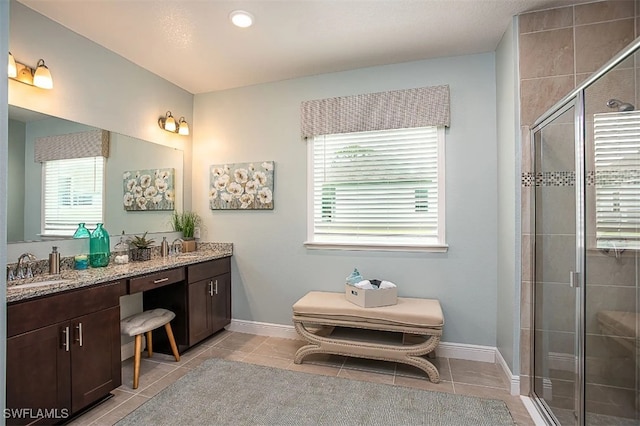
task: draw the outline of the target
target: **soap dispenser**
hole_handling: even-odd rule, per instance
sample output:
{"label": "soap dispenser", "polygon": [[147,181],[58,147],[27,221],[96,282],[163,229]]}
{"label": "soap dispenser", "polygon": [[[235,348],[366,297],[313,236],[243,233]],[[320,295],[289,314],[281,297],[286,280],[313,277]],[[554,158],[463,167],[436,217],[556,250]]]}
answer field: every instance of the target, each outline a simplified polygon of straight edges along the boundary
{"label": "soap dispenser", "polygon": [[163,239],[161,243],[161,257],[167,257],[169,253],[169,246],[165,236]]}
{"label": "soap dispenser", "polygon": [[53,246],[52,251],[49,255],[49,274],[54,275],[56,275],[60,273],[60,253],[56,250],[58,250],[58,246]]}

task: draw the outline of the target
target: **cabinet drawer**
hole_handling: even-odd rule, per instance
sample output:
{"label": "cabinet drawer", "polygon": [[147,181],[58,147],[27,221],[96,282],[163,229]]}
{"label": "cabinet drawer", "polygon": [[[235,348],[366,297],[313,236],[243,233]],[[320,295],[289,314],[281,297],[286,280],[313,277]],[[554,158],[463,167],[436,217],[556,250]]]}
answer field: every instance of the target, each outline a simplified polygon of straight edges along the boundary
{"label": "cabinet drawer", "polygon": [[7,306],[7,337],[23,333],[93,312],[119,305],[119,297],[124,294],[124,280],[110,283],[98,285],[56,294],[51,296],[17,303]]}
{"label": "cabinet drawer", "polygon": [[224,257],[226,258],[217,259],[201,263],[188,266],[187,269],[188,283],[190,284],[205,279],[226,273],[231,273],[230,257]]}
{"label": "cabinet drawer", "polygon": [[136,278],[130,279],[128,283],[128,293],[131,294],[152,289],[179,282],[185,280],[185,272],[184,268],[177,268],[159,272]]}

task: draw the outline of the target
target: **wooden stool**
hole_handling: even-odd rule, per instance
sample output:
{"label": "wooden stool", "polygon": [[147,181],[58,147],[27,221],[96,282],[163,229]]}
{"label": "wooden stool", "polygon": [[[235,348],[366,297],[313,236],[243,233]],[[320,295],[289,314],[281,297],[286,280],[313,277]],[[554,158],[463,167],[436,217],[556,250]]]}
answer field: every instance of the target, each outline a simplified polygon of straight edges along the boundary
{"label": "wooden stool", "polygon": [[139,382],[141,347],[142,334],[146,334],[147,350],[149,357],[152,357],[152,331],[164,325],[175,360],[179,362],[180,358],[171,327],[170,322],[175,316],[174,312],[164,309],[159,308],[135,314],[121,320],[121,333],[130,336],[135,336],[134,372],[133,383],[133,389],[137,389]]}

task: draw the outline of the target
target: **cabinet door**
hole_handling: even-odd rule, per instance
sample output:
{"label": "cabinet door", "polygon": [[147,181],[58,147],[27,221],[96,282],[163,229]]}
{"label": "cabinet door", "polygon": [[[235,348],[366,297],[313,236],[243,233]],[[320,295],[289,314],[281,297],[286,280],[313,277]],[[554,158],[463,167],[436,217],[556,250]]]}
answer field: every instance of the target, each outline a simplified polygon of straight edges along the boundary
{"label": "cabinet door", "polygon": [[211,295],[213,291],[213,279],[206,279],[188,285],[188,301],[189,305],[188,309],[189,323],[189,345],[193,345],[198,342],[209,336],[213,333],[213,328],[211,320]]}
{"label": "cabinet door", "polygon": [[[7,408],[16,414],[6,420],[8,424],[30,424],[35,423],[50,424],[68,416],[71,405],[70,374],[70,354],[67,344],[67,333],[70,333],[70,324],[66,322],[56,324],[12,337],[7,340],[6,396]],[[49,415],[57,418],[42,419],[39,423],[28,417],[36,414],[37,410],[48,410]]]}
{"label": "cabinet door", "polygon": [[113,389],[118,387],[121,383],[121,369],[119,314],[120,310],[118,306],[89,314],[71,321],[72,329],[71,371],[72,391],[72,410],[75,412],[104,397]]}
{"label": "cabinet door", "polygon": [[212,333],[219,331],[229,324],[231,319],[231,273],[226,273],[213,278],[214,293],[211,299],[212,304],[211,311]]}

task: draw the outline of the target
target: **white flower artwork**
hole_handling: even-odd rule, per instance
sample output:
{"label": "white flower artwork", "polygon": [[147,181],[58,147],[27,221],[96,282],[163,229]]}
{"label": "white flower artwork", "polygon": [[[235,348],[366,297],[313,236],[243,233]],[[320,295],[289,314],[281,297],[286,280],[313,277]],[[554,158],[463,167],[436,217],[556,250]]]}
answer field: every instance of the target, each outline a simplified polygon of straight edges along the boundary
{"label": "white flower artwork", "polygon": [[210,170],[210,185],[209,190],[210,208],[214,210],[246,210],[273,209],[274,165],[273,161],[242,163],[219,165],[211,165]]}
{"label": "white flower artwork", "polygon": [[143,211],[174,210],[175,206],[175,191],[174,187],[175,171],[174,167],[166,169],[156,169],[132,171],[127,171],[123,173],[123,187],[124,191],[123,200],[123,206],[126,211]]}

